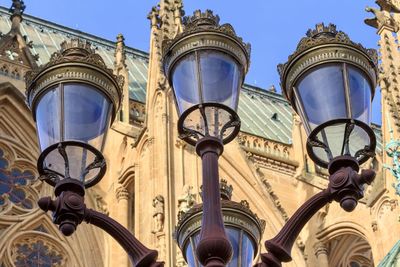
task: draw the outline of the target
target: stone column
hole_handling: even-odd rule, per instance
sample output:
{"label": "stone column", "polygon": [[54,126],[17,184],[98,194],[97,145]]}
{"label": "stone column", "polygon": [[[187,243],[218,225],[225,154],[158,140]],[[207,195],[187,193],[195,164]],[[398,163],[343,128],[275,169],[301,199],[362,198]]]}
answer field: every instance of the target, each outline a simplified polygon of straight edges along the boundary
{"label": "stone column", "polygon": [[318,242],[314,247],[315,253],[319,267],[329,267],[328,250],[326,246],[326,245],[321,242]]}
{"label": "stone column", "polygon": [[[122,225],[128,229],[128,223],[129,205],[128,201],[129,199],[129,192],[125,187],[121,185],[116,189],[117,209],[118,211],[116,212],[117,216],[116,220]],[[127,254],[119,244],[117,244],[112,247],[112,254],[113,258],[110,260],[117,266],[126,267],[130,266],[129,259]]]}

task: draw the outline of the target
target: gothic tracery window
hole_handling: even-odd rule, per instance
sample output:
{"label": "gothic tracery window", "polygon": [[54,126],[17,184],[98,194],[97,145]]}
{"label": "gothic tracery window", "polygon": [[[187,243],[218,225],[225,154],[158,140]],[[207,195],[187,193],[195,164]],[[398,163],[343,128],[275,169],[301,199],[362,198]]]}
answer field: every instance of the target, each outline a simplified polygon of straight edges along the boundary
{"label": "gothic tracery window", "polygon": [[41,267],[46,267],[61,266],[63,260],[63,256],[52,249],[41,240],[39,240],[34,243],[28,244],[27,243],[23,244],[17,244],[17,255],[15,262],[15,267],[26,267],[30,266]]}
{"label": "gothic tracery window", "polygon": [[0,147],[0,206],[4,205],[9,201],[16,205],[26,209],[33,209],[33,201],[27,198],[27,194],[24,187],[28,185],[35,177],[33,172],[28,170],[21,170],[16,167],[11,167],[9,160],[5,159],[4,152]]}
{"label": "gothic tracery window", "polygon": [[21,237],[13,242],[11,253],[12,257],[12,261],[16,267],[29,267],[33,266],[38,267],[55,267],[68,266],[68,261],[61,247],[49,238],[38,235],[34,236],[30,234]]}

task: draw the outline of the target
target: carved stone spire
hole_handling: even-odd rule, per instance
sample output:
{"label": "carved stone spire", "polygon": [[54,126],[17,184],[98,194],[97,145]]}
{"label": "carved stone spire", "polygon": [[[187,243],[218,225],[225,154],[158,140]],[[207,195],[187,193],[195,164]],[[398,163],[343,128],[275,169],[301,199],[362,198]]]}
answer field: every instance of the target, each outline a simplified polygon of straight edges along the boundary
{"label": "carved stone spire", "polygon": [[[161,63],[163,41],[167,39],[172,39],[182,31],[182,17],[184,14],[182,0],[160,0],[159,4],[153,7],[149,13],[148,18],[150,21],[151,31],[149,63],[149,69],[146,98],[146,104],[147,116],[151,116],[154,103],[155,103],[153,98],[158,91],[167,91],[168,84],[163,73]],[[163,103],[168,103],[164,101]]]}
{"label": "carved stone spire", "polygon": [[157,50],[157,54],[161,57],[161,49],[162,41],[166,39],[173,39],[178,33],[182,32],[182,18],[184,14],[182,0],[161,0],[160,3],[152,8],[148,16],[149,21],[150,19],[152,30],[152,36],[154,39],[154,44]]}
{"label": "carved stone spire", "polygon": [[[398,132],[400,129],[400,119],[399,115],[400,107],[400,99],[398,75],[400,54],[398,49],[397,40],[398,39],[397,35],[399,28],[399,20],[396,19],[394,15],[400,12],[398,5],[394,4],[392,0],[377,0],[376,2],[379,6],[379,8],[373,8],[367,7],[365,10],[372,13],[376,16],[373,18],[365,19],[366,24],[377,29],[377,33],[381,37],[378,44],[380,48],[379,50],[380,58],[380,71],[378,80],[382,91],[382,107],[384,110],[383,115],[388,111],[391,116],[391,120]],[[383,127],[385,126],[386,118],[382,118]]]}
{"label": "carved stone spire", "polygon": [[[128,71],[126,63],[126,58],[124,38],[123,34],[118,34],[116,38],[116,46],[114,56],[115,57],[114,62],[114,74],[118,76],[123,76],[125,81],[128,81]],[[129,87],[128,82],[125,82],[123,86],[123,97],[120,117],[123,123],[129,123]]]}
{"label": "carved stone spire", "polygon": [[[366,24],[377,29],[377,33],[380,37],[378,44],[380,61],[378,83],[381,90],[382,118],[382,131],[383,143],[385,146],[400,139],[400,86],[398,76],[400,69],[400,55],[398,43],[399,28],[400,22],[400,1],[396,0],[377,0],[378,8],[366,8],[366,11],[373,13],[376,17],[364,20]],[[382,155],[384,163],[388,166],[392,166],[393,162],[385,151]],[[393,182],[393,178],[386,179],[386,188],[392,188],[391,183]]]}
{"label": "carved stone spire", "polygon": [[125,45],[124,41],[125,39],[124,37],[121,33],[117,35],[116,39],[117,39],[115,52],[114,57],[115,55],[115,60],[114,64],[115,68],[117,71],[123,68],[126,68],[127,66],[125,60],[126,62]]}
{"label": "carved stone spire", "polygon": [[31,53],[29,48],[32,47],[32,43],[27,43],[26,37],[21,34],[20,28],[20,24],[22,20],[22,16],[25,9],[25,3],[21,0],[13,0],[12,5],[9,10],[10,14],[11,26],[11,30],[0,39],[0,49],[1,61],[4,62],[3,67],[6,70],[2,72],[13,78],[18,80],[22,80],[27,70],[37,68],[38,55],[34,55]]}
{"label": "carved stone spire", "polygon": [[19,28],[19,24],[22,20],[22,16],[24,11],[26,7],[23,1],[21,0],[14,0],[12,1],[12,5],[9,10],[9,11],[11,14],[10,18],[12,22],[12,28]]}

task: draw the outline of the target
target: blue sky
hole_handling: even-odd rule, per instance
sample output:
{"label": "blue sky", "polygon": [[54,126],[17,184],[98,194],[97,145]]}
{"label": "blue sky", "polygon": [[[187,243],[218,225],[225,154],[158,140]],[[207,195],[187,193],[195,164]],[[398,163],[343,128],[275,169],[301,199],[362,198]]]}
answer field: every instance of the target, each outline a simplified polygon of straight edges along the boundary
{"label": "blue sky", "polygon": [[[364,10],[367,5],[374,6],[374,0],[361,1],[341,0],[292,0],[280,1],[258,0],[184,0],[184,8],[188,16],[196,9],[210,9],[220,16],[222,23],[231,23],[237,32],[246,42],[250,42],[252,46],[251,65],[250,70],[246,78],[246,83],[266,88],[274,84],[279,91],[279,78],[276,68],[277,64],[286,62],[287,58],[295,49],[298,42],[309,28],[313,28],[316,23],[323,22],[327,23],[331,22],[337,25],[338,29],[347,33],[353,41],[359,42],[368,48],[377,48],[378,37],[374,29],[364,24],[363,19],[373,16]],[[151,7],[157,4],[158,0],[63,0],[25,0],[26,8],[26,13],[31,15],[108,39],[113,40],[118,33],[124,34],[127,45],[141,50],[148,51],[149,43],[149,22],[146,18]],[[373,113],[373,121],[380,124],[381,120],[379,93],[378,91],[374,100]],[[0,0],[0,5],[10,7],[12,0]]]}

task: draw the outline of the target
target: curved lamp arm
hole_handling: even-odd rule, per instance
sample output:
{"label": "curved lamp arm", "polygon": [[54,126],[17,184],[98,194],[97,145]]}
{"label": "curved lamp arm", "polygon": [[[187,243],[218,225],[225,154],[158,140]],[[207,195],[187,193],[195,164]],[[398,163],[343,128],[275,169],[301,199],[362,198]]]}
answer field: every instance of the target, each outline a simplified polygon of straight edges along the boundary
{"label": "curved lamp arm", "polygon": [[144,246],[140,241],[135,238],[131,232],[119,223],[110,217],[94,210],[86,208],[83,195],[73,191],[64,191],[53,201],[50,197],[46,197],[39,199],[38,204],[40,208],[46,212],[50,210],[53,212],[53,222],[59,225],[60,231],[67,236],[71,235],[76,229],[77,225],[81,223],[83,220],[102,229],[112,236],[124,249],[129,254],[132,264],[137,267],[160,267],[164,266],[164,262],[156,262],[158,254],[157,250],[151,250]]}
{"label": "curved lamp arm", "polygon": [[335,168],[329,178],[329,184],[327,188],[312,197],[303,204],[286,223],[279,233],[273,238],[265,242],[265,246],[268,252],[261,254],[261,258],[262,262],[255,265],[255,267],[281,267],[283,262],[288,262],[292,260],[291,255],[291,251],[294,243],[303,227],[317,211],[333,200],[339,202],[342,208],[346,211],[350,212],[354,210],[359,200],[363,197],[364,185],[369,184],[375,179],[375,172],[372,170],[362,170],[361,174],[358,174],[358,166],[350,165],[344,165],[336,164]]}

